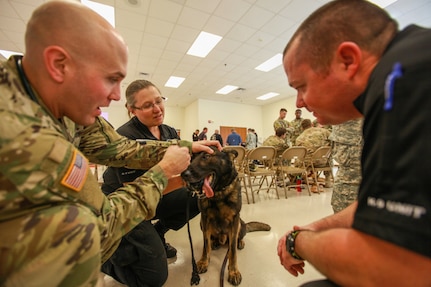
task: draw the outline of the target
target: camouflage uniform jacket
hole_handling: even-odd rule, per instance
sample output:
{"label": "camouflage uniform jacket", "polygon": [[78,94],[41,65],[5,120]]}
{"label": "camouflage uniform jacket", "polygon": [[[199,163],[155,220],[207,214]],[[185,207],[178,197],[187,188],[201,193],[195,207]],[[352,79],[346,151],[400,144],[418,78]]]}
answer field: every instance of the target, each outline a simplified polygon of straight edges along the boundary
{"label": "camouflage uniform jacket", "polygon": [[285,143],[289,145],[290,145],[292,136],[294,132],[294,129],[287,120],[285,120],[278,118],[278,119],[274,121],[273,125],[274,129],[275,132],[277,129],[282,127],[286,129],[286,134]]}
{"label": "camouflage uniform jacket", "polygon": [[360,169],[361,163],[361,154],[363,145],[362,130],[362,119],[358,119],[356,120],[351,120],[341,124],[332,126],[332,132],[329,138],[332,142],[332,157],[339,165],[337,175],[337,179],[344,183],[360,185],[361,177],[361,173]]}
{"label": "camouflage uniform jacket", "polygon": [[329,139],[330,133],[327,129],[316,127],[312,127],[307,129],[306,129],[300,134],[296,140],[295,145],[298,146],[303,146],[307,148],[306,160],[308,160],[311,156],[319,147],[329,145]]}
{"label": "camouflage uniform jacket", "polygon": [[298,119],[296,118],[290,122],[290,124],[293,128],[294,129],[292,134],[291,139],[292,143],[295,144],[296,138],[301,134],[303,130],[301,125],[303,120],[302,118]]}
{"label": "camouflage uniform jacket", "polygon": [[[8,61],[0,64],[0,115],[2,120],[0,124],[0,229],[7,228],[8,232],[2,232],[2,241],[0,249],[23,248],[17,249],[26,252],[30,252],[26,246],[31,239],[21,237],[26,225],[24,221],[37,211],[41,211],[34,224],[46,215],[44,211],[58,205],[73,205],[86,209],[95,216],[100,234],[100,245],[102,261],[107,260],[115,249],[121,237],[140,222],[153,217],[158,203],[167,184],[167,179],[160,167],[156,165],[162,158],[168,145],[177,144],[188,146],[191,151],[191,143],[182,141],[170,142],[151,142],[143,145],[118,135],[110,124],[100,117],[89,128],[77,127],[68,119],[58,120],[53,116],[33,89],[35,100],[31,99],[24,86],[22,79],[19,75],[15,58],[11,57]],[[132,183],[119,189],[108,197],[104,196],[95,177],[90,173],[89,162],[107,165],[149,169],[149,171]],[[21,252],[19,257],[8,256],[0,260],[0,283],[6,274],[18,266],[26,257]],[[55,228],[54,222],[49,228]]]}
{"label": "camouflage uniform jacket", "polygon": [[277,151],[277,155],[281,155],[283,151],[290,147],[288,146],[290,145],[286,144],[285,140],[275,135],[271,135],[264,141],[262,145],[265,146],[271,146],[275,147]]}

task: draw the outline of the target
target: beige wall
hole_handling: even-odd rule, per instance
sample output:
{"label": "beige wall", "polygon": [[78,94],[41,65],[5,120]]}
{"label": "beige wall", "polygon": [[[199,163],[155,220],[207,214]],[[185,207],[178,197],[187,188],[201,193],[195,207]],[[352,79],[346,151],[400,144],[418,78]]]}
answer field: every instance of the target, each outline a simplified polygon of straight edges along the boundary
{"label": "beige wall", "polygon": [[[175,107],[170,107],[168,102],[165,109],[165,124],[181,130],[181,138],[185,140],[192,140],[192,134],[196,128],[202,131],[203,127],[208,127],[208,137],[212,135],[215,129],[220,129],[220,126],[237,126],[251,128],[255,129],[259,137],[259,142],[263,142],[263,140],[274,133],[273,128],[273,123],[278,117],[280,108],[286,108],[288,111],[286,119],[290,121],[294,119],[294,113],[296,109],[296,97],[287,97],[277,102],[263,106],[256,106],[236,103],[213,101],[202,99],[197,100],[185,108]],[[103,111],[108,113],[110,123],[116,128],[128,121],[127,111],[124,106],[114,103],[108,108],[102,108]],[[307,111],[302,109],[303,118],[308,118],[312,120],[315,118]]]}

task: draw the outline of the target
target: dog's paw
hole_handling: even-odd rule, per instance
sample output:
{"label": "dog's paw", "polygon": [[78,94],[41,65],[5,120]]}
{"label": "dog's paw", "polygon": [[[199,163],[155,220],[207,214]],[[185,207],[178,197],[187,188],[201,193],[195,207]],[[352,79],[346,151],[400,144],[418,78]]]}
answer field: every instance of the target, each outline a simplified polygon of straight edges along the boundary
{"label": "dog's paw", "polygon": [[208,261],[199,260],[197,263],[197,270],[199,274],[207,272],[208,266]]}
{"label": "dog's paw", "polygon": [[244,248],[245,247],[245,243],[244,240],[239,240],[237,246],[238,249],[240,250]]}
{"label": "dog's paw", "polygon": [[228,280],[229,283],[235,286],[239,285],[240,284],[242,280],[242,276],[240,272],[237,270],[235,271],[229,271]]}

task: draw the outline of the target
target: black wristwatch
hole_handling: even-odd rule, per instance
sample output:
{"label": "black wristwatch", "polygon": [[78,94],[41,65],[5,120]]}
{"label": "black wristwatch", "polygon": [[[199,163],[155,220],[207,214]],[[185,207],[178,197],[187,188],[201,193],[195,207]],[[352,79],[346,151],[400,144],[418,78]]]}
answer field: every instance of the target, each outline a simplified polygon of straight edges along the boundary
{"label": "black wristwatch", "polygon": [[293,258],[300,260],[305,260],[299,256],[295,251],[295,244],[296,236],[299,234],[300,230],[296,230],[289,233],[286,237],[286,250],[290,253]]}

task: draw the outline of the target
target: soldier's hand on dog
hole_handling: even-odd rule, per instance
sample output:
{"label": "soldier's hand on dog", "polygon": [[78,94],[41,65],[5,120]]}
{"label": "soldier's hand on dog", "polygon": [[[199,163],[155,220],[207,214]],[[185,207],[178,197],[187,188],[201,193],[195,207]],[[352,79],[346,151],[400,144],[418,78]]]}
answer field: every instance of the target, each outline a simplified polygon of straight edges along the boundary
{"label": "soldier's hand on dog", "polygon": [[201,141],[193,142],[192,145],[192,152],[194,153],[198,153],[203,151],[208,153],[211,154],[214,152],[210,147],[211,146],[215,146],[220,151],[222,150],[222,146],[221,146],[219,141],[215,140],[203,140]]}
{"label": "soldier's hand on dog", "polygon": [[164,155],[162,160],[158,164],[162,169],[168,179],[178,175],[186,169],[190,165],[191,156],[187,147],[182,147],[175,145],[171,145],[173,146],[168,147]]}

